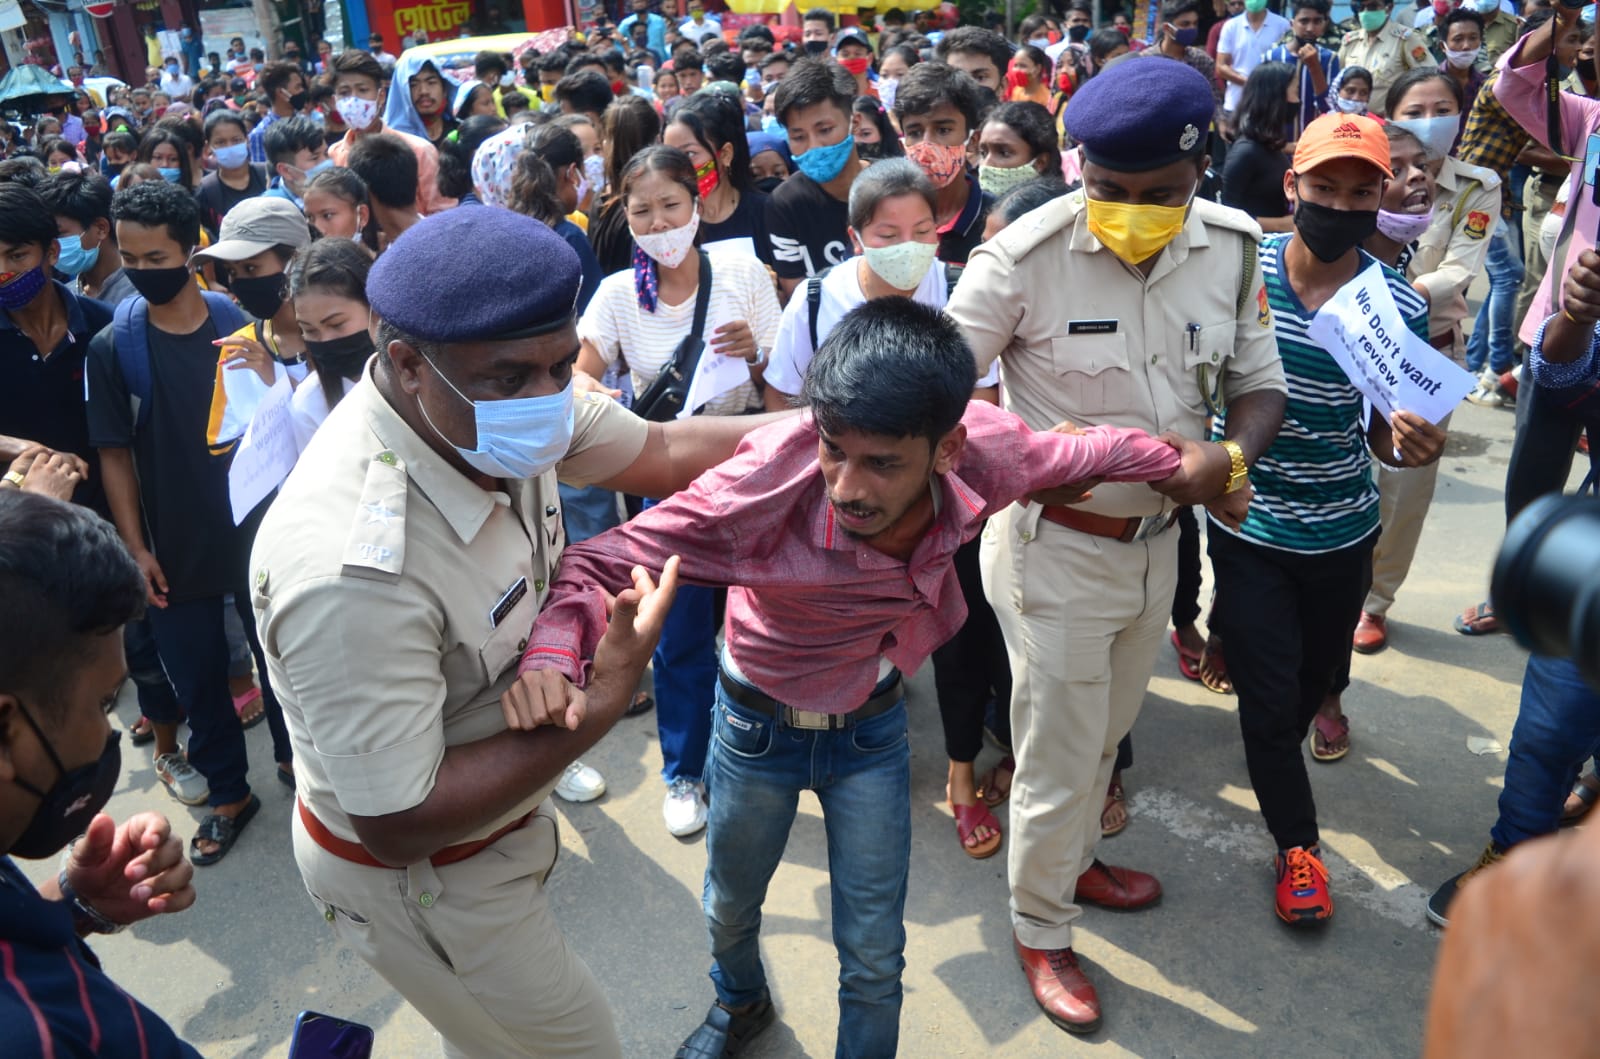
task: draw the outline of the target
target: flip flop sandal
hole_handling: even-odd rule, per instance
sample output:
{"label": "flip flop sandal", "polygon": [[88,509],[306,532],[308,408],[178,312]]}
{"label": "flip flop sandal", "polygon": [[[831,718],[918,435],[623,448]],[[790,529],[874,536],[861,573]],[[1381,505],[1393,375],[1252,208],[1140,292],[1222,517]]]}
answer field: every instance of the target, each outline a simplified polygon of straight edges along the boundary
{"label": "flip flop sandal", "polygon": [[1476,636],[1498,633],[1503,630],[1490,602],[1485,601],[1468,610],[1454,619],[1454,628],[1463,635]]}
{"label": "flip flop sandal", "polygon": [[1170,639],[1177,653],[1179,670],[1186,679],[1197,682],[1201,681],[1200,664],[1202,653],[1188,653],[1182,646],[1178,633],[1175,629],[1171,634]]}
{"label": "flip flop sandal", "polygon": [[632,717],[639,716],[653,709],[655,705],[655,701],[652,696],[644,693],[638,693],[624,712],[624,717]]}
{"label": "flip flop sandal", "polygon": [[[265,719],[265,708],[262,702],[262,693],[259,687],[253,687],[242,695],[232,697],[234,709],[238,715],[243,729],[247,730],[255,726]],[[261,704],[254,714],[247,719],[246,711],[253,704]]]}
{"label": "flip flop sandal", "polygon": [[977,789],[977,794],[990,809],[1005,803],[1010,795],[1010,783],[1008,782],[1004,790],[999,790],[996,781],[1001,771],[1014,775],[1016,765],[1014,757],[1008,754],[992,769],[987,773]]}
{"label": "flip flop sandal", "polygon": [[[1116,804],[1124,806],[1123,821],[1118,825],[1108,828],[1102,823],[1102,838],[1108,838],[1121,833],[1128,826],[1129,818],[1126,809],[1126,797],[1123,785],[1119,782],[1113,781],[1108,788],[1108,797]],[[1104,821],[1106,809],[1102,810],[1102,821]]]}
{"label": "flip flop sandal", "polygon": [[1208,690],[1218,694],[1227,695],[1234,695],[1234,689],[1229,678],[1225,658],[1220,643],[1213,646],[1214,642],[1209,640],[1202,654],[1199,668],[1201,684]]}
{"label": "flip flop sandal", "polygon": [[1572,810],[1564,810],[1559,820],[1560,826],[1570,826],[1581,822],[1600,798],[1600,786],[1591,786],[1585,779],[1594,780],[1594,776],[1581,778],[1574,785],[1570,793],[1579,799],[1579,806]]}
{"label": "flip flop sandal", "polygon": [[130,743],[134,746],[146,745],[154,741],[155,735],[153,724],[148,718],[141,715],[130,729]]}
{"label": "flip flop sandal", "polygon": [[[1348,716],[1342,716],[1336,721],[1331,721],[1319,712],[1314,718],[1311,750],[1312,756],[1316,761],[1327,763],[1338,761],[1350,753]],[[1342,738],[1346,740],[1343,750],[1319,750],[1317,744],[1317,736],[1320,736],[1325,746],[1332,746],[1337,739]]]}
{"label": "flip flop sandal", "polygon": [[[196,834],[190,843],[190,861],[197,866],[207,866],[219,862],[230,850],[245,827],[261,808],[260,798],[252,794],[245,808],[236,816],[231,818],[221,814],[209,814],[201,822]],[[198,844],[203,841],[217,843],[218,848],[209,853],[202,852]]]}
{"label": "flip flop sandal", "polygon": [[[954,818],[963,853],[976,860],[985,859],[995,854],[999,849],[1003,839],[999,823],[987,806],[978,804],[970,805],[958,805],[949,802]],[[973,845],[968,842],[980,826],[988,826],[993,832],[988,839]]]}

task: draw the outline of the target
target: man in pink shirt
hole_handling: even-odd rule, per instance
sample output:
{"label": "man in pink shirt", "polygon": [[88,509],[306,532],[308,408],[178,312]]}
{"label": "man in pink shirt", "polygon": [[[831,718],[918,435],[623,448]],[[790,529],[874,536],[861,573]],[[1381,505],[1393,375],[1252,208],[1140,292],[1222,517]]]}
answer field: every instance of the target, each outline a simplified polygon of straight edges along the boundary
{"label": "man in pink shirt", "polygon": [[[351,146],[361,137],[384,132],[385,126],[380,116],[384,111],[387,90],[383,69],[372,55],[355,49],[348,49],[335,57],[332,62],[336,109],[348,129],[343,139],[331,145],[328,154],[335,164],[345,167]],[[406,141],[416,155],[418,166],[418,210],[424,216],[455,206],[456,200],[441,195],[438,188],[438,154],[432,144],[420,137],[391,128],[390,133]]]}
{"label": "man in pink shirt", "polygon": [[606,595],[631,586],[635,567],[661,571],[674,555],[686,582],[729,587],[725,641],[706,772],[709,806],[704,904],[710,935],[717,1002],[677,1054],[695,1059],[733,1053],[775,1018],[758,949],[761,909],[767,885],[781,858],[801,790],[815,791],[823,809],[830,859],[834,937],[840,960],[838,1054],[886,1056],[896,1053],[905,936],[903,918],[910,853],[910,773],[902,672],[912,672],[962,625],[966,609],[952,561],[956,549],[979,533],[984,519],[1036,492],[1088,481],[1153,481],[1178,472],[1177,450],[1137,429],[1098,427],[1082,432],[1033,432],[1019,417],[970,398],[976,378],[975,360],[957,325],[937,311],[900,297],[869,301],[843,317],[810,365],[802,395],[808,414],[750,434],[733,457],[633,521],[566,550],[521,664],[523,675],[502,700],[511,727],[582,723],[577,692],[545,697],[554,671],[581,685],[606,624]]}

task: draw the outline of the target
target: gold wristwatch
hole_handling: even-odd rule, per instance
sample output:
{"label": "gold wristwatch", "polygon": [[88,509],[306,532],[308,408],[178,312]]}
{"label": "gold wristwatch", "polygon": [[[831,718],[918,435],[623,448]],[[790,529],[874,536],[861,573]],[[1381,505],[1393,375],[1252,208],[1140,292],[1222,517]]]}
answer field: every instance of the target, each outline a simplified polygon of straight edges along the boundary
{"label": "gold wristwatch", "polygon": [[1231,440],[1224,440],[1219,443],[1227,452],[1230,458],[1231,464],[1230,474],[1223,494],[1230,494],[1243,487],[1248,479],[1249,469],[1245,462],[1241,447],[1235,442]]}

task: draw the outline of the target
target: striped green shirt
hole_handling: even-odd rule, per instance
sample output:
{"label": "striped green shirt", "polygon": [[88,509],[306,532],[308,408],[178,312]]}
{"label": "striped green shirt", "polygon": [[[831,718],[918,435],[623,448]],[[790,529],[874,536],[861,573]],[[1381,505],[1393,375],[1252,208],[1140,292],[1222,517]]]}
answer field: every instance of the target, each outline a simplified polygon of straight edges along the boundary
{"label": "striped green shirt", "polygon": [[[1307,310],[1290,286],[1282,255],[1292,236],[1284,233],[1269,236],[1262,242],[1259,260],[1288,388],[1284,422],[1276,440],[1250,471],[1255,494],[1239,535],[1263,545],[1301,553],[1329,552],[1353,545],[1371,534],[1379,524],[1379,496],[1372,474],[1362,395],[1326,350],[1314,344],[1305,333],[1315,314]],[[1426,341],[1428,306],[1398,271],[1384,267],[1389,289],[1410,330]],[[1226,419],[1216,417],[1213,437],[1222,438]],[[1375,259],[1362,249],[1359,270],[1365,270]],[[1212,529],[1229,532],[1212,520]]]}

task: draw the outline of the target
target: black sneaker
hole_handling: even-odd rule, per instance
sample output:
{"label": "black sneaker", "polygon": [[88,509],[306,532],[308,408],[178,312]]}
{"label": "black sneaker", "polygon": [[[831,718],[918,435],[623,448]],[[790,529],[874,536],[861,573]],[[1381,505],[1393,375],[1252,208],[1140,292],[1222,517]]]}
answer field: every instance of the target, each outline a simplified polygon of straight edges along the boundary
{"label": "black sneaker", "polygon": [[737,1011],[726,1008],[719,1002],[713,1003],[703,1023],[685,1041],[676,1052],[676,1059],[722,1059],[736,1055],[757,1035],[775,1021],[775,1010],[769,997],[764,997],[759,1002]]}
{"label": "black sneaker", "polygon": [[1448,927],[1448,910],[1458,890],[1474,876],[1486,868],[1500,861],[1506,855],[1491,842],[1485,848],[1479,859],[1471,868],[1454,876],[1441,885],[1430,897],[1426,906],[1426,915],[1429,920],[1440,927]]}

